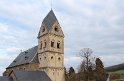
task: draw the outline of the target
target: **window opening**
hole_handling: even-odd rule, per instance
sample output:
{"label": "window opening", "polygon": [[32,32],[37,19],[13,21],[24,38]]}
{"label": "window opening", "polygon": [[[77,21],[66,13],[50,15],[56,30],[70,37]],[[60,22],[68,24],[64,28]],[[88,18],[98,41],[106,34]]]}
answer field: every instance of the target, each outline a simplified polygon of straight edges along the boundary
{"label": "window opening", "polygon": [[42,32],[46,31],[45,30],[45,27],[44,26]]}
{"label": "window opening", "polygon": [[45,43],[44,48],[46,48],[46,42],[45,41],[44,45]]}
{"label": "window opening", "polygon": [[53,56],[50,58],[53,59]]}
{"label": "window opening", "polygon": [[54,30],[57,32],[58,32],[58,28],[56,26]]}
{"label": "window opening", "polygon": [[59,56],[58,60],[60,61],[61,59]]}
{"label": "window opening", "polygon": [[42,43],[41,41],[40,48],[41,50],[42,48]]}
{"label": "window opening", "polygon": [[55,42],[51,41],[51,47],[54,47],[54,43]]}
{"label": "window opening", "polygon": [[57,46],[57,48],[60,48],[60,43],[58,41]]}

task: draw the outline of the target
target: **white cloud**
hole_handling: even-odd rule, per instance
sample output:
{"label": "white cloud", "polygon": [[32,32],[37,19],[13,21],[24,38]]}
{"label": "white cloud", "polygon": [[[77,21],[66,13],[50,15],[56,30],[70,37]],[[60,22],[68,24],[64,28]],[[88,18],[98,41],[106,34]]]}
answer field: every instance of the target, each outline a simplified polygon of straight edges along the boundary
{"label": "white cloud", "polygon": [[65,58],[65,62],[68,63],[78,61],[82,60],[81,59],[80,57],[67,57],[69,58]]}
{"label": "white cloud", "polygon": [[5,72],[5,68],[0,68],[0,76],[2,76],[3,72],[4,70]]}
{"label": "white cloud", "polygon": [[122,54],[115,54],[117,55],[113,54],[109,55],[110,54],[106,55],[102,55],[100,56],[101,58],[104,63],[104,64],[106,67],[109,66],[115,65],[120,63],[124,63],[123,58],[124,60],[124,55]]}
{"label": "white cloud", "polygon": [[[11,55],[9,55],[2,53],[4,54],[0,54],[0,77],[5,70],[7,66],[8,67],[10,63],[11,63],[13,59]],[[1,52],[0,51],[0,53],[1,53]]]}
{"label": "white cloud", "polygon": [[18,53],[22,51],[21,50],[23,49],[15,47],[10,47],[12,48],[7,48],[6,50],[7,54],[13,54],[11,55],[17,54],[15,55],[20,54]]}
{"label": "white cloud", "polygon": [[65,57],[64,61],[65,63],[65,67],[68,68],[72,67],[77,68],[80,64],[81,60],[82,61],[80,57],[72,56],[68,57]]}
{"label": "white cloud", "polygon": [[8,32],[8,25],[1,23],[0,24],[0,31],[1,33]]}

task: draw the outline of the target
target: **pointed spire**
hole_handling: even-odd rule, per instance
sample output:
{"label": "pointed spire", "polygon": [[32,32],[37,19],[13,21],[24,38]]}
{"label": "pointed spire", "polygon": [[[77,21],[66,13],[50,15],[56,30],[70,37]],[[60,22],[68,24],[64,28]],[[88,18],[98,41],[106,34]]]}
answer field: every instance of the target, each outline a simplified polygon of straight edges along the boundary
{"label": "pointed spire", "polygon": [[44,26],[45,24],[45,26],[48,32],[50,30],[53,25],[54,25],[55,21],[58,21],[52,9],[51,10],[44,19],[42,23]]}

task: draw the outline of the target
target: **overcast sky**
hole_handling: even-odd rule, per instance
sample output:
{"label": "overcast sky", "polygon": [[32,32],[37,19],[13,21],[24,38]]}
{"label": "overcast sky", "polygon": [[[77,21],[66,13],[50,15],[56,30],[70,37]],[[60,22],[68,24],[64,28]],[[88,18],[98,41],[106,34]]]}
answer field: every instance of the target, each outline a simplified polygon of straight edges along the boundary
{"label": "overcast sky", "polygon": [[[109,66],[114,65],[119,63],[123,63],[124,55],[124,0],[53,0],[52,4],[52,8],[58,20],[65,35],[65,65],[68,69],[71,65],[72,66],[76,69],[80,63],[81,59],[78,56],[79,51],[84,48],[91,48],[93,51],[93,55],[97,57],[100,57],[104,63],[105,66]],[[22,50],[26,50],[32,47],[37,45],[37,37],[39,29],[43,19],[48,13],[51,9],[51,0],[1,0],[0,3],[0,74],[3,74],[2,73],[5,69],[14,59],[21,51]]]}

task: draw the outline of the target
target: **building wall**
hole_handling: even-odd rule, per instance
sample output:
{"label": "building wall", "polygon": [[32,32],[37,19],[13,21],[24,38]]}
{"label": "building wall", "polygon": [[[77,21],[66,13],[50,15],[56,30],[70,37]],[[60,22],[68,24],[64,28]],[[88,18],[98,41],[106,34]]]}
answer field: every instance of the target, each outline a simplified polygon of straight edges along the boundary
{"label": "building wall", "polygon": [[39,63],[34,63],[32,64],[27,64],[16,66],[11,68],[7,68],[5,72],[2,74],[5,76],[9,76],[12,71],[12,69],[24,70],[35,71],[39,69]]}
{"label": "building wall", "polygon": [[40,62],[39,67],[53,67],[60,68],[64,67],[63,62],[64,62],[63,55],[63,54],[54,53],[48,52],[44,52],[46,53],[39,54],[39,58]]}
{"label": "building wall", "polygon": [[53,80],[51,81],[64,81],[64,69],[62,68],[55,68],[57,69],[51,68],[47,68],[47,72],[48,76]]}

